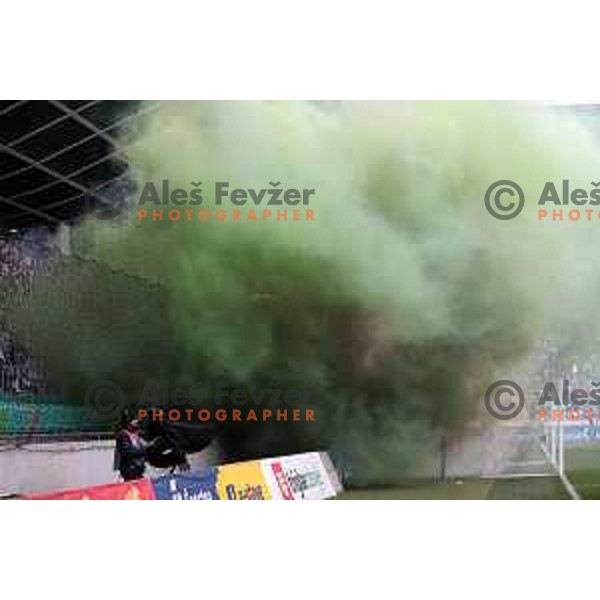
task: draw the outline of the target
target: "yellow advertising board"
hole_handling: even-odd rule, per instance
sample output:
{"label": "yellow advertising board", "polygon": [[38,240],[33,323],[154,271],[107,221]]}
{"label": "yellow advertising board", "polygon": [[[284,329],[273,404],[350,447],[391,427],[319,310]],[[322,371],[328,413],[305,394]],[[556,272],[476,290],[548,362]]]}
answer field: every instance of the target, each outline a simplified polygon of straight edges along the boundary
{"label": "yellow advertising board", "polygon": [[249,462],[235,463],[218,467],[217,486],[219,498],[223,500],[271,500],[271,495],[267,483],[264,477],[260,461],[247,461]]}

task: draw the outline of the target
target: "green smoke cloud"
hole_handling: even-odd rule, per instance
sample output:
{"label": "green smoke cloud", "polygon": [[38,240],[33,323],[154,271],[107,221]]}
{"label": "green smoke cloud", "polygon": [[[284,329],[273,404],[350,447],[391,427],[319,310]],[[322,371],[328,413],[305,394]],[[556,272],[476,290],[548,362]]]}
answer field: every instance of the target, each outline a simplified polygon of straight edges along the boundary
{"label": "green smoke cloud", "polygon": [[[595,223],[538,222],[536,203],[545,181],[568,179],[586,189],[599,172],[600,156],[592,139],[573,119],[534,105],[484,102],[347,103],[231,102],[172,102],[137,120],[121,141],[137,184],[169,180],[172,189],[202,180],[204,210],[217,210],[211,191],[217,181],[228,181],[234,187],[262,189],[279,180],[285,188],[314,188],[314,221],[138,221],[135,217],[112,223],[88,219],[73,232],[75,251],[91,261],[68,260],[38,282],[30,302],[14,319],[22,337],[39,353],[45,355],[56,378],[67,386],[69,398],[80,398],[93,380],[110,378],[134,396],[152,376],[175,381],[308,389],[317,422],[229,424],[220,435],[220,444],[230,456],[241,457],[326,448],[350,463],[357,483],[387,482],[409,475],[433,443],[439,429],[456,431],[481,413],[481,394],[500,369],[519,359],[547,329],[559,325],[571,334],[593,330],[593,299],[597,289]],[[497,221],[485,209],[483,198],[489,185],[504,178],[519,182],[529,202],[515,220]]]}

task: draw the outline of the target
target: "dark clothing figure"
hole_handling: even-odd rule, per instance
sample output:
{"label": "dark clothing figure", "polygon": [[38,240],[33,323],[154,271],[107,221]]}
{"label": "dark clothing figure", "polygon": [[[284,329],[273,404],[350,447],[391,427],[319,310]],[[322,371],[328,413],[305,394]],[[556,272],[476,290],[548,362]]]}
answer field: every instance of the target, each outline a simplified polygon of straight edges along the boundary
{"label": "dark clothing figure", "polygon": [[144,431],[145,438],[149,440],[149,444],[146,457],[149,464],[157,468],[170,468],[173,470],[177,468],[183,471],[189,470],[189,465],[185,451],[182,448],[181,441],[172,428],[161,421],[150,421]]}
{"label": "dark clothing figure", "polygon": [[117,432],[116,441],[116,467],[125,481],[142,478],[145,472],[146,450],[146,445],[136,429],[130,426],[122,428]]}

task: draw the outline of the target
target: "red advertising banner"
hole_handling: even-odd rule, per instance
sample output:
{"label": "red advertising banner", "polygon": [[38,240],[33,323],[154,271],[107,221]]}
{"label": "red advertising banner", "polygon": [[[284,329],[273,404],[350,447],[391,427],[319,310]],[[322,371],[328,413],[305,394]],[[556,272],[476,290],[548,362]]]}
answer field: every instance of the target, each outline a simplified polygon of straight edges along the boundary
{"label": "red advertising banner", "polygon": [[155,496],[154,489],[149,479],[142,479],[129,482],[94,486],[86,488],[75,489],[49,493],[35,494],[26,496],[27,499],[40,500],[154,500]]}
{"label": "red advertising banner", "polygon": [[281,494],[281,497],[285,500],[294,500],[294,497],[290,487],[289,483],[281,465],[282,464],[279,461],[271,463],[271,467]]}

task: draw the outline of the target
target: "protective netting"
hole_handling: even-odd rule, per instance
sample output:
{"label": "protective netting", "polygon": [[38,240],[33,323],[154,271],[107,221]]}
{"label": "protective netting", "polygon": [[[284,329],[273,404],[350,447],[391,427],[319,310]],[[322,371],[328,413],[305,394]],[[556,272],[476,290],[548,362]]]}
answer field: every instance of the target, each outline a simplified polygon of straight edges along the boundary
{"label": "protective netting", "polygon": [[158,103],[145,103],[142,107],[138,102],[128,101],[0,101],[0,230],[44,225],[54,227],[66,220],[71,220],[84,212],[99,190],[127,179],[127,165],[118,149],[117,138],[137,114],[153,110]]}
{"label": "protective netting", "polygon": [[[119,153],[117,139],[137,114],[153,110],[154,103],[146,103],[143,108],[137,101],[0,101],[0,432],[80,430],[96,426],[97,422],[79,408],[61,406],[70,391],[57,388],[49,374],[49,366],[22,336],[16,335],[14,325],[18,314],[28,306],[32,291],[39,281],[49,281],[58,286],[74,270],[83,269],[89,272],[89,290],[103,285],[111,289],[123,289],[129,286],[130,280],[103,281],[112,275],[100,274],[94,263],[62,254],[57,233],[62,223],[73,221],[95,203],[103,200],[107,192],[129,184],[127,165]],[[113,338],[110,355],[118,355],[123,345]],[[67,303],[74,300],[65,296],[61,299]],[[89,310],[100,310],[96,305]],[[37,316],[44,318],[43,310]]]}

